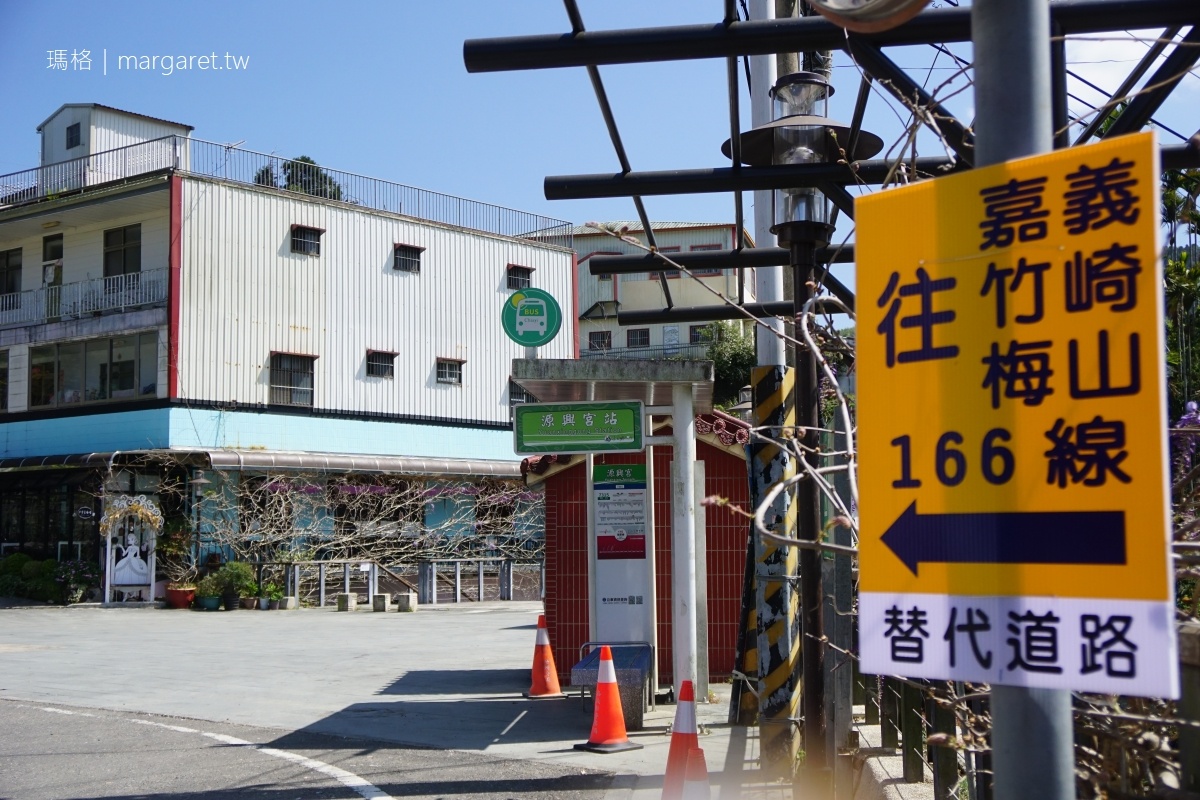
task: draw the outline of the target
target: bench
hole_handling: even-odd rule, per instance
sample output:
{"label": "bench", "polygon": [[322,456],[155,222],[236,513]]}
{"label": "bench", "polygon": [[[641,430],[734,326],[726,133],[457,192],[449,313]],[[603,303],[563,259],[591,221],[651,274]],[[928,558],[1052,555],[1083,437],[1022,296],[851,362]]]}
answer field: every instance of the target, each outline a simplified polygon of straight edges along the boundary
{"label": "bench", "polygon": [[608,645],[611,649],[626,730],[638,731],[643,729],[644,710],[649,702],[652,708],[653,696],[649,686],[649,678],[653,661],[653,649],[648,642],[585,642],[580,648],[580,661],[571,668],[570,683],[572,687],[580,687],[581,699],[586,689],[590,688],[594,697],[598,676],[601,645]]}

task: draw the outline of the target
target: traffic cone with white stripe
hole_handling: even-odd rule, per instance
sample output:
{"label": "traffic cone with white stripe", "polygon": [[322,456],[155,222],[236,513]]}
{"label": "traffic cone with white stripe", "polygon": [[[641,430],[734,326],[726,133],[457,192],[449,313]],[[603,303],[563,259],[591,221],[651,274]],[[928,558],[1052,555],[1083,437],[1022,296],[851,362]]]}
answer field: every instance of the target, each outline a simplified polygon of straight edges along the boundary
{"label": "traffic cone with white stripe", "polygon": [[595,690],[594,719],[588,743],[574,745],[576,749],[602,753],[610,753],[636,749],[640,749],[644,746],[628,740],[621,704],[614,666],[610,647],[604,644],[601,648],[598,677]]}
{"label": "traffic cone with white stripe", "polygon": [[686,777],[683,787],[682,800],[711,800],[711,789],[703,751],[698,748],[692,748],[687,754]]}
{"label": "traffic cone with white stripe", "polygon": [[690,680],[684,680],[681,684],[677,704],[663,785],[662,800],[681,800],[685,781],[689,751],[699,748],[694,693],[694,683]]}
{"label": "traffic cone with white stripe", "polygon": [[538,615],[537,634],[532,670],[532,681],[531,688],[525,696],[531,699],[542,699],[561,698],[566,696],[561,690],[547,629],[545,615]]}

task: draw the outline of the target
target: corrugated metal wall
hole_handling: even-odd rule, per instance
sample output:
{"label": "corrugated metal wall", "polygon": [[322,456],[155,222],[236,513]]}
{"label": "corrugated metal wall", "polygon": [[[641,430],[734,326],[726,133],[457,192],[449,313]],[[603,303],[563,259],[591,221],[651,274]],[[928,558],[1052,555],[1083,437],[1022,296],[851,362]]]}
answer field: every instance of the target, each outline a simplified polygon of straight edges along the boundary
{"label": "corrugated metal wall", "polygon": [[87,152],[95,153],[118,148],[171,135],[186,136],[188,132],[186,127],[153,120],[144,117],[120,113],[102,108],[94,108],[91,117],[91,145]]}
{"label": "corrugated metal wall", "polygon": [[[534,269],[533,285],[554,294],[569,314],[573,255],[568,251],[242,186],[185,177],[183,212],[180,398],[252,404],[267,404],[271,351],[315,355],[315,408],[350,412],[388,414],[507,424],[509,417],[507,388],[511,359],[524,356],[524,349],[504,336],[500,323],[501,304],[513,293],[506,288],[506,268],[511,263]],[[293,224],[323,229],[319,256],[291,253],[290,235]],[[367,350],[396,352],[394,380],[366,376]],[[424,247],[419,274],[393,270],[394,245]],[[436,383],[437,358],[464,360],[462,386]],[[540,350],[543,358],[568,358],[573,356],[569,318],[558,337]]]}
{"label": "corrugated metal wall", "polygon": [[[586,477],[581,457],[578,464],[546,479],[546,616],[560,681],[565,685],[582,643],[588,641]],[[710,680],[725,680],[732,670],[740,621],[741,592],[748,531],[748,523],[723,508],[706,508]],[[660,683],[665,686],[673,681],[671,611],[671,503],[670,472],[673,448],[655,447],[655,543],[659,649],[657,655]],[[698,440],[697,455],[706,464],[705,496],[720,495],[745,508],[749,503],[745,461]],[[596,463],[644,464],[644,454],[597,456]]]}

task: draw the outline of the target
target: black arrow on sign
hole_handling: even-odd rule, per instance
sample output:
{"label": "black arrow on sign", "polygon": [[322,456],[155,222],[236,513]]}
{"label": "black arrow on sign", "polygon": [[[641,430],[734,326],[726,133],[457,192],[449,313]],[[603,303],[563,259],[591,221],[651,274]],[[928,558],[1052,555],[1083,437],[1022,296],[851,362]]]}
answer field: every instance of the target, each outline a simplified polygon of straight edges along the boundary
{"label": "black arrow on sign", "polygon": [[1046,564],[1117,565],[1126,564],[1125,511],[1007,512],[994,513],[918,514],[915,500],[881,537],[883,542],[917,576],[919,563]]}

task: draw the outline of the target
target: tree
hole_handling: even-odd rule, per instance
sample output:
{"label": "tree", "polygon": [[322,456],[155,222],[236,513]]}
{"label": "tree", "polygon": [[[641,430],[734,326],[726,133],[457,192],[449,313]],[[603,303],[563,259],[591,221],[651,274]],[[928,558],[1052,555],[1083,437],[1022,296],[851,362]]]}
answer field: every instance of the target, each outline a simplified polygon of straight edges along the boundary
{"label": "tree", "polygon": [[706,355],[708,359],[714,362],[714,405],[725,406],[737,403],[739,390],[750,381],[750,371],[757,364],[754,336],[743,331],[740,325],[733,322],[717,322],[710,326],[710,340]]}
{"label": "tree", "polygon": [[342,200],[342,187],[310,157],[303,155],[283,163],[283,189],[329,199]]}
{"label": "tree", "polygon": [[253,181],[256,185],[265,186],[273,188],[281,188],[281,181],[275,169],[274,162],[259,169],[255,175]]}

